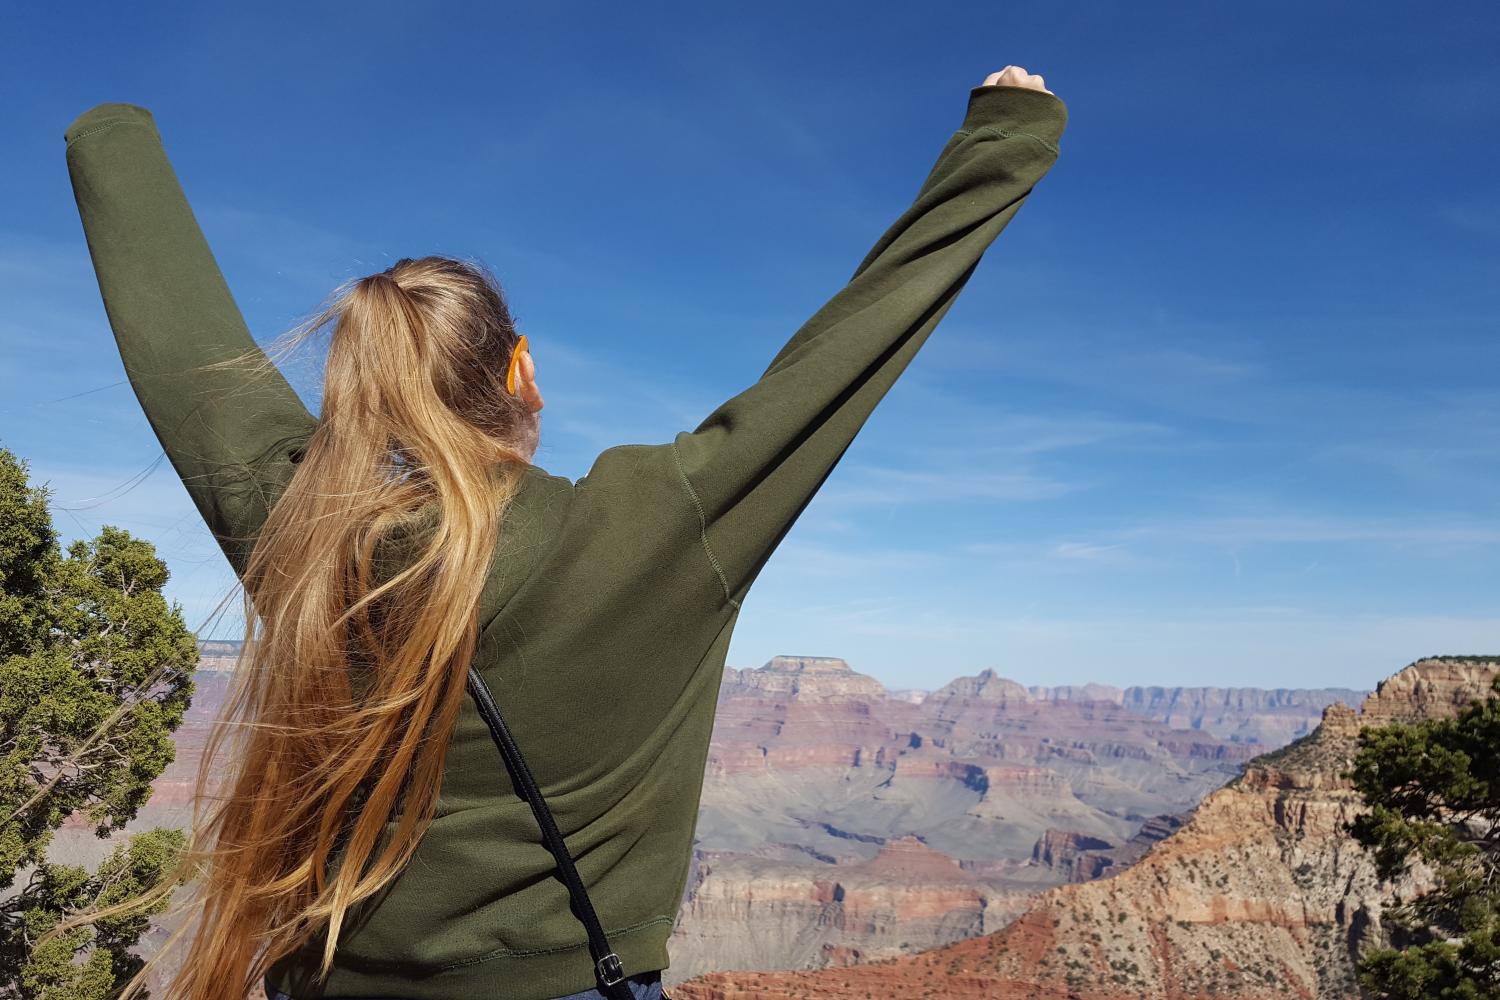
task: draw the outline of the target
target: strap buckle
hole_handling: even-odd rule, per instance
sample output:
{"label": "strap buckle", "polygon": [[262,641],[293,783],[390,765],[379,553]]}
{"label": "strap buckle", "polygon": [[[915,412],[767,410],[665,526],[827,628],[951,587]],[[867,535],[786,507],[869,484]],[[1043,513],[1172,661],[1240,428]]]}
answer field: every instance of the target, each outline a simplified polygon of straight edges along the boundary
{"label": "strap buckle", "polygon": [[621,961],[616,953],[611,952],[600,959],[596,964],[596,969],[604,985],[613,985],[621,981],[625,978]]}

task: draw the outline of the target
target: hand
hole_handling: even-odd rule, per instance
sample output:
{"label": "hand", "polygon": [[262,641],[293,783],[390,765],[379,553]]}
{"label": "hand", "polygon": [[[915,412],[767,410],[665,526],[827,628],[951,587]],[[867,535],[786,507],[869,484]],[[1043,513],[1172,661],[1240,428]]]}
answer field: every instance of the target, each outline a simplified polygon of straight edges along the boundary
{"label": "hand", "polygon": [[1003,70],[987,75],[982,85],[986,86],[997,85],[1024,87],[1041,91],[1050,94],[1054,93],[1044,86],[1044,81],[1041,75],[1028,74],[1024,67],[1008,65]]}

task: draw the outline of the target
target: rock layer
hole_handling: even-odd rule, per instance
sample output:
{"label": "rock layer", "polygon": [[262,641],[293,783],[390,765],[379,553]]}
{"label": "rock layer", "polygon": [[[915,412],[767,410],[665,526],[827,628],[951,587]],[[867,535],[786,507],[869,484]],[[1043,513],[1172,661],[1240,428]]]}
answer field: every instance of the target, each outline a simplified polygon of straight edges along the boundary
{"label": "rock layer", "polygon": [[[1360,713],[1339,702],[1328,706],[1316,731],[1281,749],[1254,759],[1236,779],[1205,799],[1188,822],[1116,877],[1047,890],[1004,930],[924,952],[845,968],[800,972],[715,973],[677,985],[672,994],[684,1000],[903,997],[1104,1000],[1234,998],[1238,1000],[1356,1000],[1354,964],[1362,950],[1383,940],[1382,916],[1392,904],[1427,888],[1421,870],[1398,886],[1380,884],[1368,855],[1347,834],[1345,826],[1363,807],[1343,774],[1354,756],[1361,727],[1451,715],[1487,691],[1500,666],[1494,659],[1435,658],[1411,664],[1365,699]],[[1035,846],[1042,853],[1066,842],[1054,836]]]}
{"label": "rock layer", "polygon": [[[1065,698],[1043,698],[989,669],[916,697],[894,697],[835,658],[777,657],[758,669],[725,671],[700,814],[694,871],[671,947],[670,983],[708,970],[837,966],[913,953],[995,930],[1010,920],[1043,888],[1120,871],[1180,822],[1176,819],[1263,749],[1220,739],[1208,731],[1173,728],[1124,707],[1117,698],[1083,696],[1119,690],[1086,685]],[[922,865],[891,847],[921,844]],[[1034,859],[1037,842],[1049,838],[1058,850]]]}

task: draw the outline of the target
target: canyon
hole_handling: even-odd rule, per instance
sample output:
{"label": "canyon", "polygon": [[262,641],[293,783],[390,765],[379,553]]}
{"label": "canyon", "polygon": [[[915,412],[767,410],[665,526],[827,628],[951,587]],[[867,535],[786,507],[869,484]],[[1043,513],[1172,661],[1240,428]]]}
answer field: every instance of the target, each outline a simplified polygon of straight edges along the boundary
{"label": "canyon", "polygon": [[988,669],[929,691],[892,693],[839,658],[780,656],[758,668],[725,670],[708,761],[690,881],[672,940],[669,983],[711,970],[822,967],[916,952],[998,930],[1022,912],[1034,895],[1048,887],[1118,872],[1181,824],[1179,818],[1258,753],[1313,728],[1326,705],[1360,692],[1103,687],[1027,688]]}
{"label": "canyon", "polygon": [[[1354,965],[1362,951],[1385,940],[1382,916],[1391,906],[1429,886],[1420,867],[1398,884],[1381,884],[1369,857],[1344,829],[1362,805],[1343,773],[1352,762],[1361,728],[1449,716],[1489,692],[1500,662],[1487,657],[1434,657],[1413,663],[1377,686],[1356,710],[1341,701],[1327,705],[1315,730],[1259,757],[1194,808],[1182,826],[1151,845],[1135,861],[1104,877],[1047,889],[1026,903],[1021,914],[997,932],[974,936],[913,955],[875,958],[821,970],[715,972],[674,984],[676,1000],[850,1000],[872,996],[1004,1000],[1198,1000],[1202,998],[1356,1000]],[[1064,836],[1038,843],[1041,855],[1085,857],[1091,850]]]}

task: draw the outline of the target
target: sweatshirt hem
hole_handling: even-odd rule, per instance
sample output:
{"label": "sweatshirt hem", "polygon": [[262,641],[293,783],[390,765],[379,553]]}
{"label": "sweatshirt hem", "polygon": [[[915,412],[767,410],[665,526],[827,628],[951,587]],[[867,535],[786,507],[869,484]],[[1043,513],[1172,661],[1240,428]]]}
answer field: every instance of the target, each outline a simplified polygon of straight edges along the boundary
{"label": "sweatshirt hem", "polygon": [[1002,137],[1023,137],[1035,140],[1055,156],[1060,155],[1059,148],[1054,144],[1043,137],[1034,133],[1008,129],[997,126],[979,126],[973,129],[964,129],[959,131],[957,135],[982,134],[990,134]]}
{"label": "sweatshirt hem", "polygon": [[1066,104],[1054,94],[1030,88],[1011,85],[980,85],[971,89],[967,108],[960,131],[974,131],[988,127],[1026,135],[1040,142],[1055,154],[1060,154],[1058,145],[1067,124],[1068,114]]}
{"label": "sweatshirt hem", "polygon": [[[552,949],[498,951],[442,966],[423,967],[382,962],[363,965],[355,959],[338,956],[327,981],[320,986],[315,981],[317,961],[309,955],[309,966],[280,965],[266,975],[264,984],[297,1000],[318,1000],[322,998],[397,996],[410,1000],[453,1000],[458,997],[505,996],[510,1000],[548,1000],[597,987],[592,975],[594,962],[586,941],[575,945]],[[620,930],[606,930],[612,949],[620,958],[626,977],[668,968],[667,942],[676,919],[663,915]]]}
{"label": "sweatshirt hem", "polygon": [[124,103],[107,103],[97,105],[78,115],[64,131],[65,146],[69,147],[87,136],[110,130],[119,125],[135,125],[147,128],[153,135],[157,135],[154,118],[150,111],[140,106]]}

